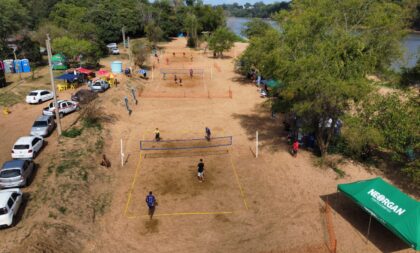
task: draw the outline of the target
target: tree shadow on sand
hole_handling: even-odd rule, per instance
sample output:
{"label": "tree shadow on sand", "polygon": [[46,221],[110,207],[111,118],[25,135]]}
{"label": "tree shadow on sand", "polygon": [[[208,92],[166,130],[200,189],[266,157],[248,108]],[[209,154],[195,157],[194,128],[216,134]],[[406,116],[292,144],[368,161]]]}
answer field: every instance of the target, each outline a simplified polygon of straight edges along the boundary
{"label": "tree shadow on sand", "polygon": [[[393,252],[410,248],[407,244],[374,218],[372,216],[369,238],[367,235],[369,221],[370,215],[354,202],[339,192],[320,196],[323,201],[327,201],[336,213],[335,215],[339,215],[352,225],[360,234],[361,238],[367,243],[372,243],[383,252]],[[338,245],[340,238],[337,238]]]}
{"label": "tree shadow on sand", "polygon": [[256,130],[259,134],[259,144],[261,149],[268,150],[272,152],[275,152],[280,150],[284,150],[288,148],[287,141],[287,132],[285,131],[282,123],[283,119],[282,115],[276,115],[276,118],[272,118],[269,111],[267,103],[262,103],[264,104],[257,105],[252,114],[233,114],[232,117],[239,120],[242,127],[246,130],[247,138],[252,141],[255,141],[256,137]]}

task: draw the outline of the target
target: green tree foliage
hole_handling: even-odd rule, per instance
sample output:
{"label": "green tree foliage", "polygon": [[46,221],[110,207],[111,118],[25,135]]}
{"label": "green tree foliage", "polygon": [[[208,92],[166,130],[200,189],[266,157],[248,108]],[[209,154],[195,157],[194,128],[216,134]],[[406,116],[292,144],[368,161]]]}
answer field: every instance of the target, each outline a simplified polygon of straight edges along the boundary
{"label": "green tree foliage", "polygon": [[234,45],[236,38],[235,34],[232,33],[229,29],[225,27],[222,27],[217,29],[217,30],[213,32],[209,39],[209,49],[213,51],[215,56],[223,57],[223,52],[226,51],[230,50]]}
{"label": "green tree foliage", "polygon": [[418,60],[416,64],[413,68],[407,68],[403,69],[401,77],[401,85],[405,87],[408,86],[418,84],[420,84],[420,60]]}
{"label": "green tree foliage", "polygon": [[290,2],[282,2],[270,4],[265,4],[261,1],[253,4],[246,3],[245,5],[240,5],[237,3],[230,4],[226,4],[220,5],[227,13],[228,11],[229,16],[239,17],[260,18],[270,18],[272,15],[281,10],[286,10],[290,8]]}
{"label": "green tree foliage", "polygon": [[193,14],[187,14],[184,23],[185,30],[187,31],[187,35],[189,39],[188,42],[189,40],[188,46],[191,47],[196,47],[198,38],[198,34],[197,34],[199,27],[199,25],[197,17]]}
{"label": "green tree foliage", "polygon": [[45,22],[41,24],[40,24],[37,30],[31,33],[31,39],[37,42],[44,47],[46,47],[45,43],[47,38],[46,35],[49,34],[50,38],[52,40],[56,38],[66,36],[67,32],[63,29],[50,22]]}
{"label": "green tree foliage", "polygon": [[26,25],[28,20],[27,17],[27,10],[22,6],[18,0],[0,0],[0,58],[5,58],[9,56],[12,51],[7,46],[6,39],[10,36],[19,32]]}
{"label": "green tree foliage", "polygon": [[263,36],[267,30],[273,29],[269,24],[261,19],[257,18],[255,18],[250,21],[246,23],[244,28],[241,32],[242,35],[248,38],[257,37]]}
{"label": "green tree foliage", "polygon": [[95,24],[91,23],[89,20],[88,12],[88,8],[84,7],[77,6],[73,4],[62,2],[58,2],[54,7],[50,15],[50,18],[52,23],[68,32],[73,36],[78,38],[91,39],[91,40],[96,38],[96,28]]}
{"label": "green tree foliage", "polygon": [[340,1],[326,0],[295,0],[289,13],[284,11],[276,17],[282,27],[282,32],[271,31],[260,38],[251,40],[251,44],[242,58],[242,62],[253,61],[243,65],[250,66],[254,65],[266,78],[273,78],[284,81],[285,85],[280,92],[281,100],[276,100],[286,112],[294,112],[303,120],[306,130],[315,132],[317,143],[322,155],[326,154],[330,142],[334,135],[334,127],[338,121],[350,108],[353,103],[357,102],[370,92],[369,86],[365,78],[366,74],[375,72],[388,67],[391,61],[399,55],[399,42],[404,34],[405,20],[406,13],[402,7],[389,1],[369,2],[362,0],[344,0]]}
{"label": "green tree foliage", "polygon": [[52,47],[55,53],[62,53],[72,61],[76,62],[78,57],[82,55],[82,63],[89,64],[96,64],[98,60],[101,55],[101,50],[93,43],[89,41],[80,39],[75,39],[65,36],[54,39],[52,43]]}
{"label": "green tree foliage", "polygon": [[144,63],[147,59],[149,56],[151,52],[151,48],[152,48],[150,44],[147,40],[143,39],[138,39],[140,40],[135,40],[132,42],[130,47],[133,59],[134,62],[137,66],[142,67]]}
{"label": "green tree foliage", "polygon": [[343,137],[345,141],[345,153],[363,158],[367,158],[371,156],[374,150],[379,150],[389,154],[388,156],[416,185],[420,188],[420,164],[418,158],[420,154],[420,133],[419,129],[420,121],[420,101],[415,97],[411,97],[407,94],[395,94],[385,95],[372,95],[365,98],[359,105],[356,111],[352,116],[348,116],[344,118]]}
{"label": "green tree foliage", "polygon": [[18,49],[16,53],[18,58],[22,59],[26,58],[31,62],[29,63],[40,64],[42,61],[42,55],[40,52],[39,45],[37,42],[33,42],[29,37],[25,36],[24,38],[17,43]]}
{"label": "green tree foliage", "polygon": [[26,25],[27,21],[27,10],[22,6],[18,0],[0,0],[0,8],[1,12],[0,17],[0,39],[4,41],[6,37],[15,34]]}
{"label": "green tree foliage", "polygon": [[161,40],[163,36],[163,32],[162,29],[153,22],[151,22],[145,26],[145,32],[148,39],[152,44],[154,48],[155,46],[156,48],[157,43]]}

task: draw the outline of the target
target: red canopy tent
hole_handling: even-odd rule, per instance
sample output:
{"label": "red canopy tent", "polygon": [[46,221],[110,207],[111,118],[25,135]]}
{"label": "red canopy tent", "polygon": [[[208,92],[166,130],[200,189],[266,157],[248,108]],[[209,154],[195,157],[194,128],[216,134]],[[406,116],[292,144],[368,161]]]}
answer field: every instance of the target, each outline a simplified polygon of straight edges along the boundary
{"label": "red canopy tent", "polygon": [[102,69],[100,69],[97,73],[97,74],[102,76],[107,75],[110,73],[106,70]]}
{"label": "red canopy tent", "polygon": [[90,74],[94,72],[92,71],[91,70],[80,67],[76,69],[78,72],[89,75]]}

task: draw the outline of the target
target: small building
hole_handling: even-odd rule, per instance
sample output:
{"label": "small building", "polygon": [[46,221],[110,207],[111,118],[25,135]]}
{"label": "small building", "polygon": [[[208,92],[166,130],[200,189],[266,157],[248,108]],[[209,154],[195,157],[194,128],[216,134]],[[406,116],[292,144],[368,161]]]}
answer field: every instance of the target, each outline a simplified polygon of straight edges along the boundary
{"label": "small building", "polygon": [[52,69],[55,70],[64,70],[68,69],[67,62],[67,60],[65,56],[61,54],[56,54],[51,57],[52,64]]}

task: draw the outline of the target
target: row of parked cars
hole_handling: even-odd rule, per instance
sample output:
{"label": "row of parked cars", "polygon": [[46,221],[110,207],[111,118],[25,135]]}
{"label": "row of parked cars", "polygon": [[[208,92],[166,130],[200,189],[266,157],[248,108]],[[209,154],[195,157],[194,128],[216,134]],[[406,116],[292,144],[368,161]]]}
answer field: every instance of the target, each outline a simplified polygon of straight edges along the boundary
{"label": "row of parked cars", "polygon": [[[12,160],[6,161],[0,169],[0,206],[0,228],[14,226],[14,218],[22,204],[23,194],[20,188],[27,186],[31,179],[36,166],[33,161],[45,145],[44,138],[48,137],[54,130],[56,126],[55,117],[55,110],[58,110],[59,117],[61,118],[68,114],[80,110],[80,104],[85,104],[97,98],[97,91],[104,91],[110,87],[103,82],[94,82],[90,84],[90,90],[82,89],[71,95],[71,100],[58,100],[56,105],[52,102],[42,110],[42,114],[35,120],[28,136],[23,136],[18,139],[13,146],[11,152],[11,156]],[[46,90],[33,90],[26,97],[27,104],[39,104],[53,99],[53,92]],[[99,84],[100,88],[96,88]]]}

